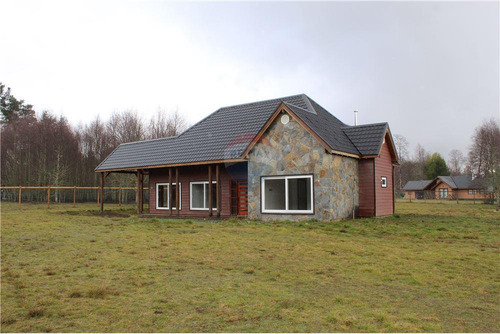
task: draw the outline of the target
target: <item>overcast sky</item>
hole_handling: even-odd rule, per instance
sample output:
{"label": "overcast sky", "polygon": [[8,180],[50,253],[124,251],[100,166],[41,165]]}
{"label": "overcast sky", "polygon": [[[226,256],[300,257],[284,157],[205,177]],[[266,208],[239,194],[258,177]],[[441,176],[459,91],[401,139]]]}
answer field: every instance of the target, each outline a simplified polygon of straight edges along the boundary
{"label": "overcast sky", "polygon": [[473,129],[485,119],[500,117],[499,74],[499,2],[332,2],[310,3],[301,2],[251,3],[179,3],[159,1],[83,2],[0,1],[0,81],[12,88],[15,96],[35,105],[36,111],[46,110],[65,115],[71,123],[88,122],[99,114],[105,119],[115,110],[134,109],[147,119],[159,108],[178,109],[193,123],[222,106],[305,93],[347,124],[353,124],[353,109],[358,108],[360,123],[388,121],[393,134],[403,134],[414,147],[418,142],[431,151],[437,151],[446,156],[451,149],[467,150]]}

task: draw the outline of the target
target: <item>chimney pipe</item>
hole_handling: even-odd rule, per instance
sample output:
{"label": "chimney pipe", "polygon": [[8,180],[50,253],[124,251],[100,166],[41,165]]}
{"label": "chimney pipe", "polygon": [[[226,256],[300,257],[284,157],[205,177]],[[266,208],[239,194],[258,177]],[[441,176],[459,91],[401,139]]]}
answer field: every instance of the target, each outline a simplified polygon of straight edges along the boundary
{"label": "chimney pipe", "polygon": [[358,114],[358,110],[356,108],[354,111],[354,125],[357,126],[358,124],[358,116],[357,118]]}

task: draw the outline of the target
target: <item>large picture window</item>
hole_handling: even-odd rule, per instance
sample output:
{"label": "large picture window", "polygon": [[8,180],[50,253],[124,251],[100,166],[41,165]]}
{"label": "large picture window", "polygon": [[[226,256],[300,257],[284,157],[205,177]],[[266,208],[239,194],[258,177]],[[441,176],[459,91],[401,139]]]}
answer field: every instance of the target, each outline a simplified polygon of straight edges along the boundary
{"label": "large picture window", "polygon": [[261,200],[263,213],[299,213],[310,214],[314,213],[313,204],[313,179],[312,175],[302,175],[298,176],[276,176],[262,177],[261,182]]}
{"label": "large picture window", "polygon": [[[175,210],[177,209],[176,196],[175,197],[177,184],[172,182],[172,190],[173,191],[169,192],[169,183],[156,183],[156,208],[161,210],[168,209],[172,206],[172,209]],[[183,184],[179,183],[179,198],[181,198],[182,185]],[[179,210],[182,208],[182,203],[180,203]]]}
{"label": "large picture window", "polygon": [[[207,181],[200,182],[190,182],[190,210],[209,210],[209,186],[208,188],[209,182]],[[216,182],[212,180],[212,209],[217,211],[216,185]]]}

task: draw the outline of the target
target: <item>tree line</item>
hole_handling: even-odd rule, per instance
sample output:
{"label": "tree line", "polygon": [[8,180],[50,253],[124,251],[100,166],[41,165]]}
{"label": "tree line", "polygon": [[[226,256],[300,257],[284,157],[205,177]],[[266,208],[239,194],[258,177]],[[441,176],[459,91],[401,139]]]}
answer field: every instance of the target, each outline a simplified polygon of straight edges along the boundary
{"label": "tree line", "polygon": [[[98,175],[94,171],[95,167],[121,143],[174,136],[179,134],[187,128],[187,120],[177,111],[168,112],[160,108],[150,120],[144,120],[135,110],[126,110],[114,113],[105,121],[98,116],[87,124],[72,126],[65,117],[55,115],[48,111],[36,112],[33,106],[14,96],[9,88],[0,82],[1,136],[1,182],[3,186],[97,186],[100,181]],[[124,175],[117,177],[112,174],[105,183],[110,186],[135,186],[135,179],[134,175]]]}
{"label": "tree line", "polygon": [[417,145],[414,153],[410,156],[409,147],[409,143],[405,137],[401,135],[395,135],[394,140],[400,159],[400,167],[397,171],[395,176],[396,186],[399,191],[409,180],[431,180],[438,176],[457,175],[470,175],[474,178],[478,177],[487,179],[492,187],[497,191],[497,197],[500,183],[500,127],[498,121],[491,119],[485,121],[475,129],[471,138],[471,144],[466,154],[457,149],[452,150],[447,161],[438,153],[431,153],[427,151],[419,144]]}
{"label": "tree line", "polygon": [[[121,143],[174,136],[179,134],[188,127],[186,120],[178,111],[170,112],[160,109],[150,120],[144,120],[135,110],[127,110],[113,113],[109,119],[103,120],[98,116],[88,124],[73,126],[62,116],[56,116],[46,110],[36,114],[33,106],[13,96],[10,89],[0,82],[1,136],[1,185],[26,186],[97,186],[100,182],[98,176],[94,171],[95,167]],[[498,122],[492,118],[476,128],[471,139],[472,144],[466,154],[456,149],[451,151],[447,162],[439,153],[431,153],[419,144],[411,156],[407,139],[401,135],[394,135],[395,144],[400,156],[400,168],[396,168],[396,189],[400,190],[410,180],[432,179],[440,175],[469,175],[488,178],[497,189],[500,182],[498,178],[500,166],[500,131]],[[131,175],[117,176],[112,174],[107,180],[107,186],[135,186],[135,177]]]}

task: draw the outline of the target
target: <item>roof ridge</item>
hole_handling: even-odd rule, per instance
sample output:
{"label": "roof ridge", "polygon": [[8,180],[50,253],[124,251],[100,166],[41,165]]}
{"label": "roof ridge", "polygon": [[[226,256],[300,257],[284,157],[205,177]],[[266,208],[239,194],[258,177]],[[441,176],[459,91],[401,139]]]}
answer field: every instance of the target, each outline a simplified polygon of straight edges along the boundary
{"label": "roof ridge", "polygon": [[316,111],[308,97],[304,94],[302,94],[302,97],[308,107],[312,109],[312,113],[317,115],[317,111]]}
{"label": "roof ridge", "polygon": [[343,129],[347,129],[365,127],[378,126],[382,125],[386,125],[389,123],[387,122],[381,122],[377,123],[371,123],[359,125],[347,125],[341,128]]}
{"label": "roof ridge", "polygon": [[294,104],[288,102],[282,101],[285,105],[289,106],[293,106],[294,107],[310,113],[312,113],[309,110],[305,109]]}
{"label": "roof ridge", "polygon": [[240,104],[231,105],[218,108],[217,110],[209,114],[205,117],[191,126],[180,134],[179,135],[179,136],[183,135],[187,133],[192,129],[206,120],[213,115],[225,109],[233,108],[235,107],[246,106],[261,103],[273,101],[277,101],[290,98],[293,97],[297,97],[306,94],[294,94],[296,95],[292,95],[278,98],[262,100]]}
{"label": "roof ridge", "polygon": [[298,97],[306,94],[293,94],[295,95],[291,95],[283,97],[268,99],[251,102],[239,104],[231,105],[222,107],[219,109],[226,109],[235,107],[246,106],[256,104],[273,101],[279,101],[279,100],[283,101],[284,99],[288,99],[294,97]]}
{"label": "roof ridge", "polygon": [[[346,124],[342,121],[321,105],[311,98],[305,94],[301,94],[304,95],[311,104],[312,107],[312,102],[318,106],[335,119],[342,124],[346,126],[348,125]],[[314,107],[313,108],[316,110]]]}
{"label": "roof ridge", "polygon": [[158,138],[147,139],[135,141],[123,143],[122,143],[117,146],[133,144],[137,143],[141,143],[155,141],[165,140],[170,139],[174,139],[180,136],[179,135],[173,136]]}

